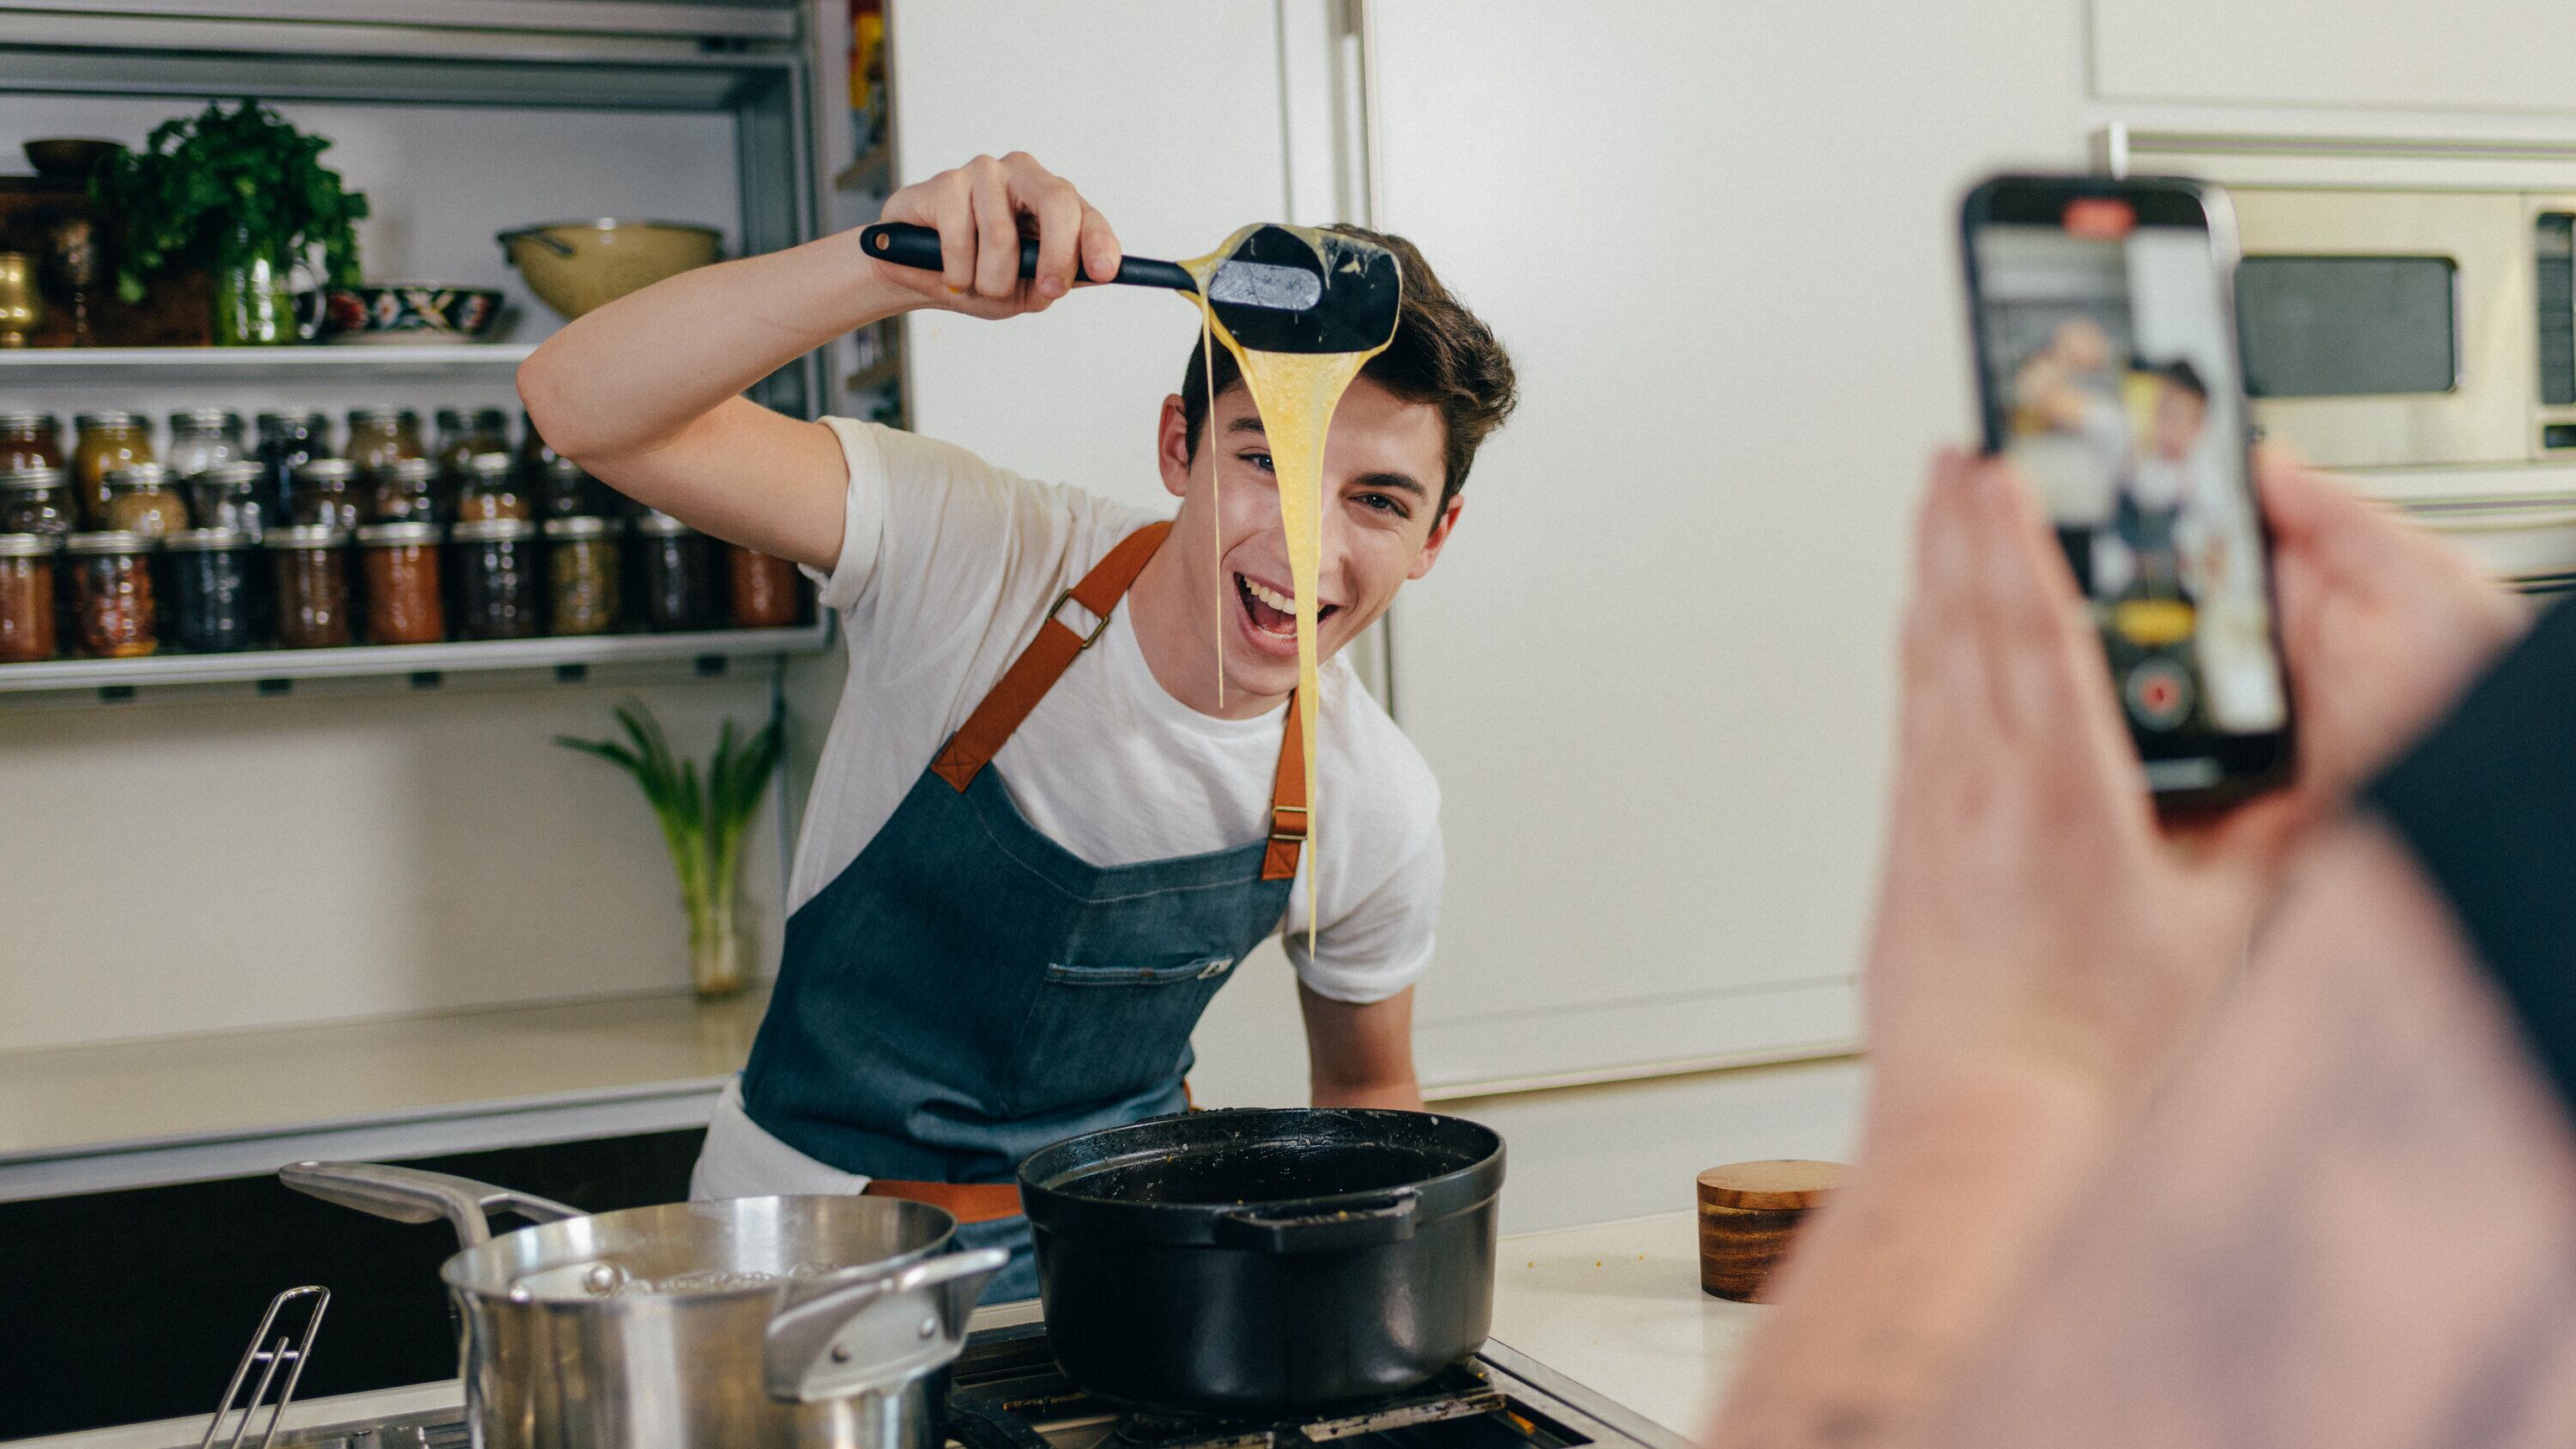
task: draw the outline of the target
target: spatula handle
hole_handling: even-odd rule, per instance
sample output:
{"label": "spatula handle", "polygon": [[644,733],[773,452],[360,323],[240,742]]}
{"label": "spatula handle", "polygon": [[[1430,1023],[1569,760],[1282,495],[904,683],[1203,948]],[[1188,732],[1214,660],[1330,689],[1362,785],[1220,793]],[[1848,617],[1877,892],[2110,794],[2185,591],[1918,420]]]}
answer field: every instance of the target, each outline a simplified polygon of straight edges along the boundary
{"label": "spatula handle", "polygon": [[[862,250],[871,258],[919,270],[942,271],[945,265],[939,233],[932,228],[906,223],[875,223],[861,229]],[[1196,282],[1187,271],[1172,262],[1125,256],[1112,282],[1196,292]],[[1021,243],[1018,275],[1024,279],[1035,276],[1040,243],[1030,238]],[[1096,281],[1077,262],[1076,282]]]}

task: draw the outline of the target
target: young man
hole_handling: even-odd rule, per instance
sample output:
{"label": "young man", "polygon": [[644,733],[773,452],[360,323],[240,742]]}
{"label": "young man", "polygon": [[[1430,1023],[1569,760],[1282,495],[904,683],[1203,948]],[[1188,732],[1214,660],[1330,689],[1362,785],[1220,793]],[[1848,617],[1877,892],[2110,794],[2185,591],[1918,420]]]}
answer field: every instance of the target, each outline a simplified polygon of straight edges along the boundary
{"label": "young man", "polygon": [[[1071,185],[1017,153],[933,176],[890,197],[884,215],[941,233],[944,274],[870,261],[851,233],[678,276],[573,322],[523,366],[519,385],[537,428],[560,450],[627,494],[725,539],[797,561],[819,582],[850,643],[849,680],[821,758],[797,851],[779,985],[744,1074],[719,1107],[693,1187],[700,1196],[866,1191],[935,1201],[961,1214],[969,1244],[1010,1244],[1016,1259],[987,1297],[1035,1292],[1011,1175],[1024,1155],[1065,1136],[1182,1108],[1192,1026],[1237,961],[1283,924],[1300,983],[1315,1103],[1420,1108],[1409,1043],[1411,987],[1430,957],[1442,866],[1435,783],[1423,762],[1338,656],[1447,545],[1471,457],[1515,400],[1509,358],[1399,238],[1405,302],[1395,337],[1341,400],[1325,446],[1319,814],[1312,825],[1289,697],[1297,684],[1292,587],[1262,422],[1227,353],[1217,353],[1213,410],[1200,355],[1160,410],[1155,461],[1180,510],[1171,520],[1007,474],[955,447],[869,424],[789,420],[739,396],[777,366],[872,321],[929,306],[994,320],[1042,310],[1119,263],[1118,239]],[[1320,869],[1313,951],[1301,873]],[[1023,234],[1040,244],[1035,278],[1017,276]]]}

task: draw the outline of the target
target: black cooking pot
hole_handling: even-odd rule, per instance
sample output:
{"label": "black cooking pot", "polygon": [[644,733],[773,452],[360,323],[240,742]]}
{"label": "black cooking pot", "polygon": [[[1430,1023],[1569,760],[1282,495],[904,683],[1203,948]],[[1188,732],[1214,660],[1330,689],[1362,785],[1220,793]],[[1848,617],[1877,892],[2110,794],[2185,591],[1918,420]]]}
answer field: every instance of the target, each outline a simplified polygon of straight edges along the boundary
{"label": "black cooking pot", "polygon": [[1489,1329],[1503,1142],[1494,1131],[1456,1117],[1367,1109],[1257,1109],[1189,1113],[1086,1134],[1043,1149],[1021,1164],[1018,1184],[1031,1223],[1049,1340],[1061,1368],[1085,1390],[1155,1412],[1253,1415],[1301,1412],[1393,1393],[1426,1381],[1482,1346]]}

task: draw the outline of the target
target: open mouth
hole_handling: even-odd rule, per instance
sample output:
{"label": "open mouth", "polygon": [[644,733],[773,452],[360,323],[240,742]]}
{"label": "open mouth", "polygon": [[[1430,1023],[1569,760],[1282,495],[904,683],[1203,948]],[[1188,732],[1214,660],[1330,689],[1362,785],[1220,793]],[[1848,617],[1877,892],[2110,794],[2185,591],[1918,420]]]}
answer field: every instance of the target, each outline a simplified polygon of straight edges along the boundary
{"label": "open mouth", "polygon": [[[1276,638],[1291,639],[1296,638],[1295,602],[1292,596],[1279,592],[1236,572],[1233,578],[1240,604],[1253,628]],[[1338,612],[1340,605],[1323,603],[1318,610],[1318,623]]]}

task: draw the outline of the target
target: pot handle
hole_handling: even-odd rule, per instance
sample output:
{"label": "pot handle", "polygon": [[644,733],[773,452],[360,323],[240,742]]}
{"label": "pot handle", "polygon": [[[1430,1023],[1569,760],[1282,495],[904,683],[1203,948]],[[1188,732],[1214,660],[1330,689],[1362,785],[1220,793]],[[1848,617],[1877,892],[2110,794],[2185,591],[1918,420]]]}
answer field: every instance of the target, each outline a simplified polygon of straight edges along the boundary
{"label": "pot handle", "polygon": [[780,1311],[765,1330],[764,1381],[770,1397],[787,1402],[815,1404],[871,1391],[892,1391],[947,1366],[960,1352],[970,1315],[987,1281],[1010,1261],[1005,1249],[989,1248],[943,1256],[846,1281]]}
{"label": "pot handle", "polygon": [[496,233],[496,242],[506,251],[513,241],[528,240],[551,251],[560,258],[570,259],[576,255],[577,249],[570,244],[548,234],[545,228],[522,228]]}
{"label": "pot handle", "polygon": [[555,1201],[446,1174],[381,1164],[303,1161],[279,1169],[281,1184],[307,1195],[397,1221],[419,1223],[445,1218],[455,1226],[462,1247],[471,1248],[489,1240],[491,1235],[486,1217],[491,1212],[510,1211],[539,1224],[585,1215],[580,1210]]}
{"label": "pot handle", "polygon": [[1214,1234],[1219,1245],[1257,1248],[1281,1254],[1374,1247],[1409,1240],[1414,1233],[1419,1194],[1410,1187],[1342,1208],[1299,1215],[1274,1215],[1256,1207],[1218,1213]]}

